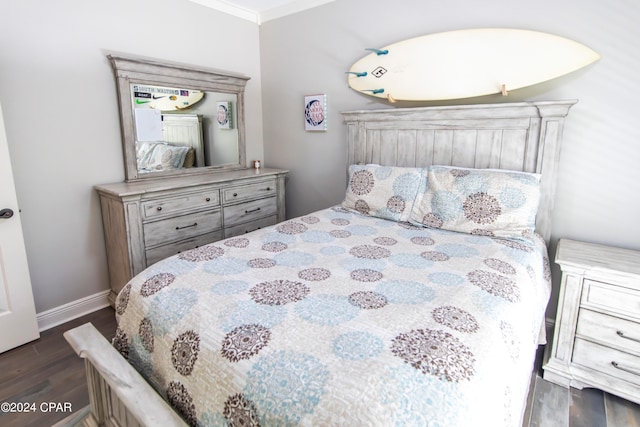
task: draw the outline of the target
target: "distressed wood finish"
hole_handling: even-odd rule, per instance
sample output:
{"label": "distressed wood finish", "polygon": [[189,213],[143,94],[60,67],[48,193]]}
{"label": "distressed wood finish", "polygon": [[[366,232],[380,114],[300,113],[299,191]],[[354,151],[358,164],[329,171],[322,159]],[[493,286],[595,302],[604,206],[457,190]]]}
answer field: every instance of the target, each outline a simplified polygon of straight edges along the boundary
{"label": "distressed wood finish", "polygon": [[537,231],[548,241],[550,237],[550,222],[555,194],[555,185],[564,119],[575,100],[482,105],[368,110],[343,112],[348,131],[348,164],[369,163],[414,167],[423,167],[431,165],[449,165],[463,167],[504,169],[541,173],[541,199],[536,224]]}
{"label": "distressed wood finish", "polygon": [[548,361],[544,367],[544,379],[566,387],[596,387],[640,404],[640,252],[561,239],[557,247],[556,261],[562,268],[562,277],[554,337]]}
{"label": "distressed wood finish", "polygon": [[258,220],[263,227],[285,220],[285,178],[288,171],[276,169],[247,169],[223,173],[207,174],[123,183],[100,185],[95,188],[100,196],[111,291],[109,298],[113,304],[118,293],[131,278],[152,264],[168,256],[228,237],[240,234],[240,229],[244,231],[257,228],[253,223]]}

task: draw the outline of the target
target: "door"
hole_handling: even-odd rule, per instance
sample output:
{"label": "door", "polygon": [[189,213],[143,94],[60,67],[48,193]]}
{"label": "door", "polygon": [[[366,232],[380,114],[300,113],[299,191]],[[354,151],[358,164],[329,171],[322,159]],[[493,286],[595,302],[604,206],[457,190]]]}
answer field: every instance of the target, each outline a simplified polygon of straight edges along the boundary
{"label": "door", "polygon": [[22,230],[6,136],[1,106],[0,107],[0,353],[39,338],[39,334]]}

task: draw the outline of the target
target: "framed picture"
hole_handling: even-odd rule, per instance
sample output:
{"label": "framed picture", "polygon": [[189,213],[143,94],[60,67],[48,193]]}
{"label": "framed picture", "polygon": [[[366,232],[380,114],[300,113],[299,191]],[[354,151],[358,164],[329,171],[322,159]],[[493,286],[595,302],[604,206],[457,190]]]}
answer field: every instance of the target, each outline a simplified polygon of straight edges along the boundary
{"label": "framed picture", "polygon": [[327,111],[326,94],[320,94],[318,95],[309,95],[304,97],[304,106],[305,130],[310,131],[327,131]]}
{"label": "framed picture", "polygon": [[217,101],[217,111],[216,120],[220,129],[233,129],[232,114],[232,101]]}

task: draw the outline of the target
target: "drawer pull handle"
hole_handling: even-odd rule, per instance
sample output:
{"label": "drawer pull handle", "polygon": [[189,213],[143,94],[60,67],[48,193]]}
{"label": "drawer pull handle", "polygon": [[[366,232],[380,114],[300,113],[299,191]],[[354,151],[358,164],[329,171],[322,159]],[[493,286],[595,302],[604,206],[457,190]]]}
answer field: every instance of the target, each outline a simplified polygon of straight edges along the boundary
{"label": "drawer pull handle", "polygon": [[157,209],[157,211],[162,211],[162,207],[160,206],[158,206]]}
{"label": "drawer pull handle", "polygon": [[178,226],[177,225],[176,230],[179,230],[188,228],[197,226],[197,222],[194,223],[190,225],[185,226],[181,226],[183,227]]}
{"label": "drawer pull handle", "polygon": [[212,199],[209,197],[208,197],[204,200],[207,202],[208,202]]}
{"label": "drawer pull handle", "polygon": [[618,330],[617,332],[616,330],[616,334],[622,338],[637,342],[640,342],[640,339],[635,338],[624,335],[624,333],[623,332]]}
{"label": "drawer pull handle", "polygon": [[615,361],[611,361],[611,365],[615,368],[635,375],[640,376],[640,371],[638,371],[628,368],[621,366],[616,362]]}
{"label": "drawer pull handle", "polygon": [[258,227],[252,230],[245,230],[245,234],[261,229],[261,227]]}
{"label": "drawer pull handle", "polygon": [[262,209],[259,207],[251,210],[245,210],[245,214],[247,214],[260,211]]}
{"label": "drawer pull handle", "polygon": [[268,187],[267,186],[266,191],[271,191],[271,189],[272,188]]}
{"label": "drawer pull handle", "polygon": [[237,197],[238,195],[238,193],[233,193],[233,197]]}

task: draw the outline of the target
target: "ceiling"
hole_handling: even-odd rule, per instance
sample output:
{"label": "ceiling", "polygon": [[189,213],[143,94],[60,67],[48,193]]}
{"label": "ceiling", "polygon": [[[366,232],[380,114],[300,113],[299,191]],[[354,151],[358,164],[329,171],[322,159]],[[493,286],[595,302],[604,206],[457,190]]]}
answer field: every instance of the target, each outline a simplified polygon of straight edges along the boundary
{"label": "ceiling", "polygon": [[190,0],[192,1],[217,10],[226,13],[260,24],[267,21],[322,5],[337,0]]}

